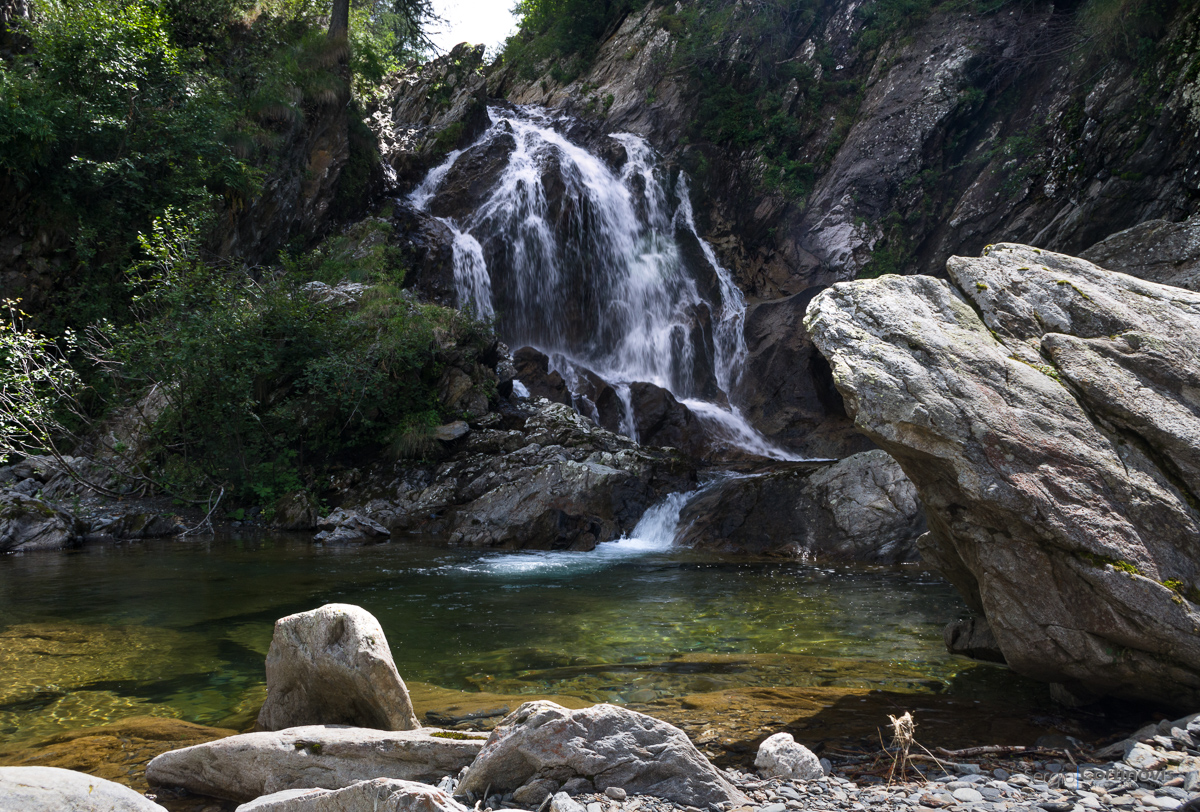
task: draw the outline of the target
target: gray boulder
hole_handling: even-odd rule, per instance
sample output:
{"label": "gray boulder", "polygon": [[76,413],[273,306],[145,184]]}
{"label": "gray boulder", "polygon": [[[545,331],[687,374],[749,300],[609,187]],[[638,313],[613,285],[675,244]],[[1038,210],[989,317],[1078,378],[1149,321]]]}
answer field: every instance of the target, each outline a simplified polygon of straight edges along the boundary
{"label": "gray boulder", "polygon": [[384,731],[328,725],[311,725],[280,731],[243,734],[164,753],[153,759],[146,768],[146,778],[152,785],[182,788],[197,794],[242,801],[285,790],[318,788],[337,789],[377,777],[433,783],[447,775],[454,775],[474,760],[485,742],[482,737],[446,738],[435,728],[406,731]]}
{"label": "gray boulder", "polygon": [[83,526],[75,517],[40,500],[16,491],[0,491],[0,552],[62,549],[66,547],[76,546],[82,542]]}
{"label": "gray boulder", "polygon": [[375,778],[336,790],[323,789],[293,790],[274,793],[239,806],[235,812],[467,812],[466,808],[441,790],[424,784],[387,778]]}
{"label": "gray boulder", "polygon": [[1183,222],[1175,223],[1163,220],[1150,220],[1110,236],[1081,253],[1080,257],[1101,267],[1157,283],[1186,288],[1195,291],[1200,289],[1200,214]]}
{"label": "gray boulder", "polygon": [[338,508],[326,517],[319,520],[317,526],[321,531],[314,536],[315,541],[333,545],[386,541],[390,536],[388,529],[372,519],[355,511]]}
{"label": "gray boulder", "polygon": [[920,560],[915,541],[925,530],[924,516],[913,485],[898,466],[884,451],[876,450],[856,454],[832,464],[798,463],[778,466],[765,474],[727,479],[690,501],[681,512],[677,542],[684,546],[735,553],[811,558],[819,560],[872,563],[900,563]]}
{"label": "gray boulder", "polygon": [[116,812],[166,812],[165,808],[127,787],[105,779],[70,770],[51,767],[0,767],[0,809],[9,812]]}
{"label": "gray boulder", "polygon": [[820,761],[813,752],[803,745],[796,742],[791,734],[782,731],[769,737],[760,744],[754,763],[763,777],[770,778],[776,777],[799,780],[809,780],[821,778],[824,774]]}
{"label": "gray boulder", "polygon": [[397,671],[385,636],[376,618],[360,607],[344,604],[328,604],[318,609],[278,619],[266,660],[267,697],[258,717],[259,729],[274,730],[313,724],[344,724],[386,730],[411,730],[419,728],[406,687]]}
{"label": "gray boulder", "polygon": [[950,578],[973,610],[985,616],[1007,663],[1021,674],[1055,683],[1076,696],[1107,694],[1193,707],[1200,702],[1200,547],[1200,514],[1195,507],[1200,478],[1200,294],[1103,270],[1084,261],[1019,245],[996,245],[978,259],[952,258],[947,265],[954,284],[928,277],[884,277],[835,285],[813,300],[805,320],[814,342],[831,363],[835,381],[858,428],[894,457],[915,484],[931,529],[921,545],[922,557]]}
{"label": "gray boulder", "polygon": [[509,792],[548,778],[562,782],[578,777],[588,777],[598,792],[612,786],[624,788],[627,793],[655,795],[678,803],[704,808],[712,804],[727,802],[739,805],[748,801],[693,745],[681,730],[646,715],[604,703],[574,712],[550,701],[527,702],[500,723],[459,785],[458,792],[479,796],[486,792]]}

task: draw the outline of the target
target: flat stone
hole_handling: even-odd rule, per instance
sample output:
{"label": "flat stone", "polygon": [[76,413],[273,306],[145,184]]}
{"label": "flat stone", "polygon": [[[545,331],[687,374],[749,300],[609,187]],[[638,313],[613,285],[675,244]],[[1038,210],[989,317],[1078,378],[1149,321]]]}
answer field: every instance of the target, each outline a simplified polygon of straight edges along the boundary
{"label": "flat stone", "polygon": [[439,426],[434,431],[434,438],[440,441],[447,442],[451,442],[465,436],[470,430],[468,425],[465,421],[460,420]]}
{"label": "flat stone", "polygon": [[164,753],[153,759],[146,768],[146,780],[153,785],[182,788],[194,793],[244,802],[285,789],[338,789],[373,778],[383,778],[434,783],[447,774],[455,774],[474,760],[484,744],[483,738],[457,739],[433,735],[444,732],[434,728],[406,731],[386,731],[330,725],[297,727],[280,731],[243,734]]}
{"label": "flat stone", "polygon": [[421,783],[385,778],[376,778],[335,790],[324,789],[288,790],[262,797],[238,807],[236,812],[468,812],[467,808],[437,788]]}
{"label": "flat stone", "polygon": [[985,797],[977,790],[967,787],[956,789],[951,793],[955,800],[965,803],[976,803],[982,801]]}

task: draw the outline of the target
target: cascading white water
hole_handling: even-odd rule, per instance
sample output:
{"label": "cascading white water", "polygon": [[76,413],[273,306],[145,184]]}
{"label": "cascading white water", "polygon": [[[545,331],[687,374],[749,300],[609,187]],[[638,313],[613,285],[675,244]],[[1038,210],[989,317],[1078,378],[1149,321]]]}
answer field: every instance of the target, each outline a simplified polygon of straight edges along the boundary
{"label": "cascading white water", "polygon": [[[737,382],[747,353],[744,335],[745,305],[743,296],[710,247],[697,235],[686,177],[680,172],[674,185],[674,203],[652,148],[636,134],[612,134],[627,155],[618,173],[601,159],[563,137],[541,111],[490,110],[492,125],[468,151],[454,151],[407,199],[413,206],[438,212],[438,192],[464,153],[492,154],[495,148],[506,151],[505,163],[478,207],[457,220],[441,217],[454,232],[455,279],[460,306],[471,305],[480,316],[496,315],[499,332],[511,346],[531,345],[545,352],[575,392],[576,368],[591,370],[610,384],[625,407],[621,430],[634,437],[629,384],[642,381],[662,386],[691,408],[714,436],[757,454],[784,459],[795,458],[767,442],[733,406],[721,405]],[[706,267],[689,267],[680,237],[699,245]]]}

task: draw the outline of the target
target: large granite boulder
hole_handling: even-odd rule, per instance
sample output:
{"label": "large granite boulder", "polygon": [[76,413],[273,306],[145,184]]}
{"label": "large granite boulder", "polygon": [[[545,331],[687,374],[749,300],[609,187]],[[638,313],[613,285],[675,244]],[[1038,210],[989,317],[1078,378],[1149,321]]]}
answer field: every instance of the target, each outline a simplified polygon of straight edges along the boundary
{"label": "large granite boulder", "polygon": [[38,499],[15,491],[0,491],[0,552],[60,549],[81,544],[83,536],[83,526],[75,517]]}
{"label": "large granite boulder", "polygon": [[882,278],[837,284],[810,305],[805,323],[818,347],[831,362],[834,379],[857,426],[894,457],[915,484],[931,528],[921,545],[922,555],[954,583],[973,610],[985,616],[1006,661],[1018,672],[1060,685],[1057,693],[1082,699],[1104,693],[1194,708],[1200,700],[1200,513],[1200,294],[1103,270],[1083,260],[1003,243],[976,259],[952,258],[947,265],[952,283],[923,276]]}
{"label": "large granite boulder", "polygon": [[343,724],[387,730],[412,730],[419,727],[406,687],[397,671],[386,639],[377,619],[361,607],[345,604],[328,604],[317,609],[280,618],[276,623],[266,662],[267,697],[258,717],[259,729],[274,730],[314,724]]}
{"label": "large granite boulder", "polygon": [[514,792],[529,784],[563,783],[579,777],[590,780],[598,792],[616,786],[631,794],[647,794],[702,808],[728,801],[736,805],[749,802],[693,745],[681,730],[649,716],[605,703],[574,712],[549,701],[527,702],[500,723],[457,788],[457,793],[481,796],[487,792]]}
{"label": "large granite boulder", "polygon": [[15,812],[138,812],[166,812],[165,808],[127,787],[105,779],[70,770],[51,767],[0,767],[0,809]]}
{"label": "large granite boulder", "polygon": [[152,785],[186,789],[193,793],[242,802],[279,791],[314,788],[337,789],[377,777],[434,783],[447,775],[455,775],[474,760],[484,744],[484,738],[455,732],[448,734],[433,728],[402,731],[385,731],[330,725],[309,725],[273,732],[258,732],[233,736],[164,753],[154,758],[146,768],[146,778]]}
{"label": "large granite boulder", "polygon": [[734,553],[809,558],[825,561],[890,564],[920,560],[915,541],[925,530],[924,514],[911,481],[884,451],[876,450],[856,454],[834,463],[784,463],[765,473],[727,478],[693,499],[681,510],[677,543],[684,546]]}
{"label": "large granite boulder", "polygon": [[384,778],[377,778],[336,790],[316,789],[283,791],[265,796],[237,807],[236,812],[467,812],[466,808],[438,788],[415,782]]}

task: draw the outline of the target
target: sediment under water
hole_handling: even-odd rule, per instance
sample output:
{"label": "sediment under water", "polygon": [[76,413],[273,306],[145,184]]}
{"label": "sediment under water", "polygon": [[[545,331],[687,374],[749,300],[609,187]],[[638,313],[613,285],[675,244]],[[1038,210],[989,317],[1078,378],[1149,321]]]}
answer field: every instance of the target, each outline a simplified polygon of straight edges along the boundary
{"label": "sediment under water", "polygon": [[1006,703],[1019,712],[1046,705],[1044,689],[1005,670],[951,656],[942,647],[941,628],[965,610],[947,583],[919,569],[856,569],[723,559],[672,550],[654,537],[653,522],[670,524],[670,517],[650,515],[641,526],[643,536],[601,545],[594,553],[488,552],[398,543],[356,548],[320,547],[301,534],[243,533],[208,540],[129,543],[56,554],[8,556],[0,562],[0,743],[33,742],[58,732],[138,715],[166,716],[241,729],[251,721],[264,692],[264,659],[276,618],[331,602],[357,603],[378,616],[403,677],[427,693],[437,688],[508,695],[550,694],[668,709],[683,696],[750,688],[821,688],[828,692],[870,689]]}

